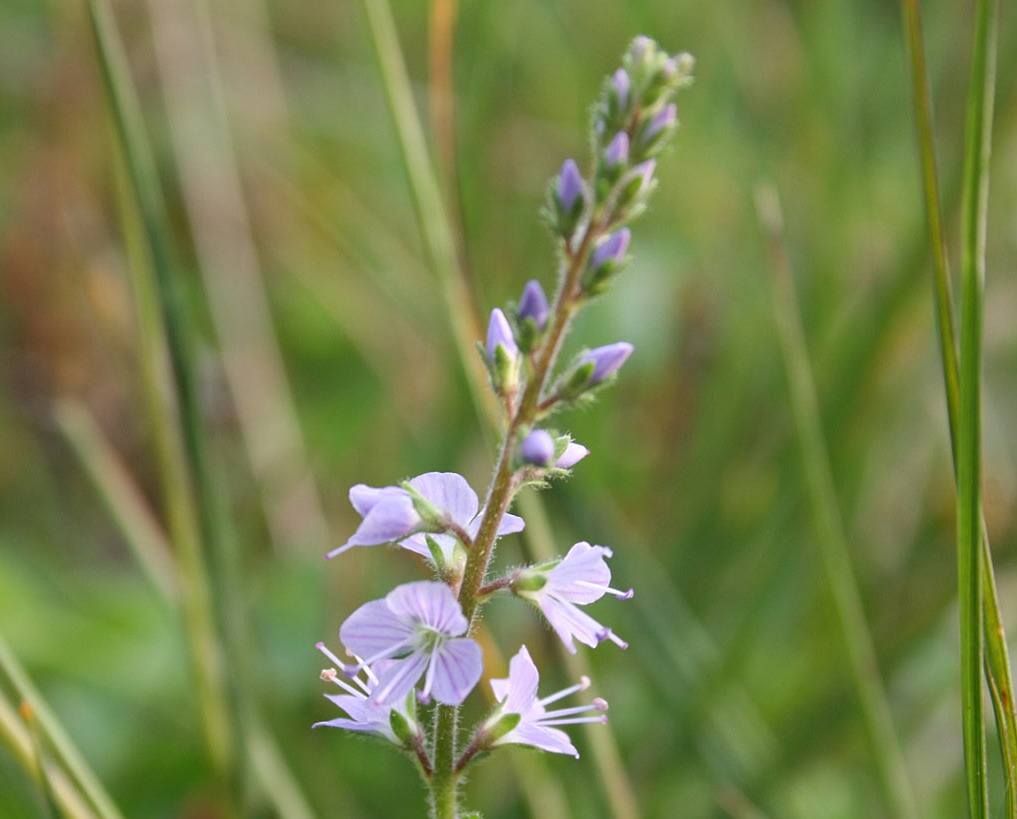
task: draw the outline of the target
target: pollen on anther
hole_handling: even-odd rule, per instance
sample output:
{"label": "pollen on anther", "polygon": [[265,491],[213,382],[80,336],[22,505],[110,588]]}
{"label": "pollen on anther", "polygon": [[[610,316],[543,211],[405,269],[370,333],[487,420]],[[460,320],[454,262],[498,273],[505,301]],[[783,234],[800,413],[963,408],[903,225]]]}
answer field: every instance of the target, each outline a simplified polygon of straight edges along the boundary
{"label": "pollen on anther", "polygon": [[607,711],[609,707],[608,702],[600,697],[593,699],[592,704],[595,709],[602,711]]}
{"label": "pollen on anther", "polygon": [[582,675],[579,682],[580,690],[587,690],[591,686],[591,682],[589,677],[585,675]]}
{"label": "pollen on anther", "polygon": [[337,676],[337,671],[333,668],[323,669],[320,673],[320,678],[324,681],[334,681]]}

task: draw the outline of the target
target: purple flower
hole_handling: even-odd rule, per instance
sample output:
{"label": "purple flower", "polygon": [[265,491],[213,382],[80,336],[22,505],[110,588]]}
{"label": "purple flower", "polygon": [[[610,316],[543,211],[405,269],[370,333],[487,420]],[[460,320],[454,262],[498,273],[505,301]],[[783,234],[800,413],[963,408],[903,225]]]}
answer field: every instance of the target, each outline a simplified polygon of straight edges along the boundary
{"label": "purple flower", "polygon": [[372,688],[370,702],[376,705],[393,704],[405,697],[423,676],[425,682],[419,696],[423,702],[431,698],[448,705],[459,705],[478,681],[483,670],[480,646],[471,639],[462,637],[469,625],[449,587],[443,583],[431,581],[416,581],[398,586],[384,598],[366,603],[351,614],[340,628],[340,640],[355,654],[367,658],[346,672],[367,667],[383,659],[396,659]]}
{"label": "purple flower", "polygon": [[[589,678],[583,677],[581,682],[542,699],[537,699],[539,675],[526,647],[522,646],[510,662],[508,679],[492,679],[490,683],[500,706],[486,724],[488,728],[494,727],[500,719],[510,714],[518,714],[520,719],[517,725],[495,741],[493,745],[513,744],[526,745],[550,752],[568,754],[578,758],[579,754],[564,732],[553,726],[593,722],[607,723],[607,702],[597,697],[590,705],[546,711],[546,705],[589,687]],[[595,716],[574,716],[594,710],[602,712]]]}
{"label": "purple flower", "polygon": [[611,82],[611,87],[617,102],[618,110],[625,111],[628,107],[630,88],[630,79],[628,74],[623,68],[619,68],[612,77]]}
{"label": "purple flower", "polygon": [[[462,476],[455,473],[443,473],[431,472],[414,478],[408,483],[424,497],[437,507],[445,511],[450,521],[464,530],[470,538],[475,538],[479,531],[486,509],[479,509],[479,501],[476,494]],[[428,536],[440,547],[446,565],[453,565],[457,538],[451,534],[435,533]],[[410,535],[399,543],[401,547],[428,558],[432,557],[424,533]],[[521,517],[508,513],[502,518],[497,531],[498,537],[524,530],[525,522]]]}
{"label": "purple flower", "polygon": [[602,546],[592,546],[585,541],[574,545],[564,558],[550,568],[540,567],[524,570],[514,586],[515,593],[535,603],[571,653],[577,653],[573,638],[593,648],[607,638],[625,649],[628,645],[611,631],[578,608],[596,601],[607,592],[621,599],[630,599],[634,590],[622,591],[610,587],[611,572],[604,559],[611,556],[611,550]]}
{"label": "purple flower", "polygon": [[519,303],[518,314],[520,322],[524,321],[529,318],[533,320],[537,330],[543,330],[546,325],[549,313],[549,304],[543,289],[538,281],[530,280],[526,285]]}
{"label": "purple flower", "polygon": [[563,163],[558,180],[556,194],[557,199],[562,211],[567,214],[571,213],[574,205],[584,194],[582,176],[575,161],[570,158]]}
{"label": "purple flower", "polygon": [[627,250],[631,237],[631,231],[627,228],[622,228],[601,240],[596,247],[590,265],[593,271],[610,262],[617,264],[621,261]]}
{"label": "purple flower", "polygon": [[570,442],[563,453],[554,464],[556,468],[563,469],[570,469],[589,454],[589,450],[584,446],[574,442]]}
{"label": "purple flower", "polygon": [[581,365],[593,361],[594,369],[588,383],[592,385],[596,384],[613,374],[621,367],[634,350],[633,346],[625,341],[596,348],[586,353],[581,360]]}
{"label": "purple flower", "polygon": [[[415,534],[425,527],[425,522],[415,508],[410,492],[400,485],[377,488],[359,484],[351,488],[349,495],[352,505],[364,518],[354,535],[343,545],[329,552],[326,557],[331,558],[355,546],[368,546],[397,541],[402,547],[429,558],[430,552],[423,534]],[[478,500],[476,494],[463,477],[455,473],[428,472],[412,479],[407,483],[417,494],[433,507],[448,526],[462,527],[473,538],[479,530],[482,515],[478,514]],[[509,514],[504,518],[498,531],[499,535],[521,531],[525,525],[522,518]],[[452,535],[437,533],[431,536],[441,545],[445,556],[451,560],[456,540]]]}
{"label": "purple flower", "polygon": [[629,154],[629,137],[625,131],[617,133],[605,151],[604,156],[605,165],[609,168],[613,168],[620,165],[627,163]]}
{"label": "purple flower", "polygon": [[650,142],[666,129],[674,125],[677,120],[676,104],[672,103],[666,106],[651,119],[642,135],[642,141],[644,144]]}
{"label": "purple flower", "polygon": [[495,353],[498,346],[503,345],[511,357],[518,355],[518,348],[509,322],[500,308],[495,308],[491,314],[487,335],[486,351],[491,362],[495,360]]}
{"label": "purple flower", "polygon": [[655,171],[656,161],[652,159],[644,162],[638,165],[632,170],[630,179],[639,179],[639,192],[645,191],[651,183]]}
{"label": "purple flower", "polygon": [[555,448],[555,441],[547,431],[538,429],[528,434],[520,446],[520,454],[524,462],[537,466],[547,466],[554,456]]}
{"label": "purple flower", "polygon": [[[335,684],[346,693],[337,695],[325,694],[327,698],[345,712],[347,716],[314,723],[312,729],[323,726],[341,728],[355,732],[377,735],[398,745],[404,744],[393,732],[391,724],[391,711],[397,710],[415,733],[420,732],[408,710],[405,699],[397,704],[376,704],[371,695],[378,684],[380,676],[391,668],[394,660],[380,660],[372,666],[363,666],[364,680],[358,675],[353,676],[350,683],[341,678],[334,667],[321,671],[321,679]],[[341,669],[346,665],[323,644],[319,642],[316,647]]]}

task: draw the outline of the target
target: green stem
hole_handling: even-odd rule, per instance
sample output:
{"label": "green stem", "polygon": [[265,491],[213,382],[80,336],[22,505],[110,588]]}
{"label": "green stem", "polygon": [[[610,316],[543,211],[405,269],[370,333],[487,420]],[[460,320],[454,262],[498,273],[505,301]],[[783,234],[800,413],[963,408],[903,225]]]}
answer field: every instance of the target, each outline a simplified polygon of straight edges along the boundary
{"label": "green stem", "polygon": [[984,576],[981,509],[981,369],[986,227],[994,79],[996,2],[980,0],[976,9],[975,31],[966,132],[963,207],[958,425],[956,438],[958,587],[961,634],[961,674],[964,751],[969,811],[972,819],[982,819],[989,814],[981,673],[984,650],[983,636]]}
{"label": "green stem", "polygon": [[431,798],[431,819],[458,819],[458,806],[457,789],[459,772],[455,770],[456,742],[458,715],[458,707],[438,705],[435,710],[435,746],[433,760],[434,771],[429,783]]}
{"label": "green stem", "polygon": [[[919,0],[901,0],[910,59],[922,180],[933,265],[934,302],[940,354],[946,397],[951,448],[956,479],[957,475],[958,421],[960,398],[955,325],[946,242],[940,206],[940,194],[934,142],[931,96],[922,35]],[[990,546],[983,513],[980,507],[978,513],[980,532],[984,594],[982,616],[985,645],[984,672],[992,700],[1005,776],[1006,817],[1017,819],[1017,716],[1013,692],[1012,673],[996,588]]]}

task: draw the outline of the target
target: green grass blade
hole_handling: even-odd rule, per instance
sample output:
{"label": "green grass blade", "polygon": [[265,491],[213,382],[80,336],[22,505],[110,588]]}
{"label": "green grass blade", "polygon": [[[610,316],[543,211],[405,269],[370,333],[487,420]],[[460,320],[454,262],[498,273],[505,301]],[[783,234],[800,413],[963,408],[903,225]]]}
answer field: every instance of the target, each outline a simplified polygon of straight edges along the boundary
{"label": "green grass blade", "polygon": [[860,703],[872,754],[891,814],[902,819],[915,819],[918,815],[864,611],[839,508],[822,427],[815,387],[787,253],[783,243],[780,209],[775,190],[761,190],[757,199],[760,221],[770,240],[772,271],[770,279],[774,319],[778,332],[806,486],[816,532],[816,540],[854,684]]}
{"label": "green grass blade", "polygon": [[961,636],[961,673],[964,750],[969,812],[974,819],[983,819],[989,813],[981,674],[983,651],[982,610],[984,598],[981,510],[981,372],[986,223],[994,81],[996,3],[982,0],[977,5],[966,130],[962,219],[961,321],[959,341],[959,400],[957,422],[957,524],[958,584]]}
{"label": "green grass blade", "polygon": [[[82,795],[92,806],[100,819],[124,819],[122,814],[55,714],[50,708],[5,640],[0,633],[0,672],[9,682],[19,699],[31,707],[39,730],[49,743],[59,763],[80,789]],[[16,727],[8,727],[11,742],[18,746],[15,750],[16,756],[27,765],[26,770],[32,770],[36,763],[32,743],[27,730],[15,716]],[[62,808],[75,801],[73,793],[66,787],[57,771],[47,771],[47,777]],[[29,755],[26,760],[22,760],[19,736],[28,742],[24,749]],[[91,815],[90,811],[81,812],[72,804],[73,812],[69,809],[69,815]],[[24,728],[24,735],[16,729]]]}
{"label": "green grass blade", "polygon": [[[209,505],[209,482],[204,460],[192,356],[183,323],[182,300],[170,266],[168,232],[159,183],[119,35],[106,0],[89,0],[90,23],[117,144],[125,167],[120,189],[127,244],[134,257],[130,269],[138,313],[140,360],[145,395],[163,487],[171,538],[178,553],[184,580],[181,584],[183,608],[206,741],[214,770],[227,782],[239,781],[235,771],[236,729],[227,700],[223,649],[219,640],[203,547],[209,536],[216,537],[217,529]],[[166,399],[163,369],[168,358],[176,404]]]}
{"label": "green grass blade", "polygon": [[[909,52],[922,181],[933,266],[934,304],[947,405],[950,439],[956,477],[957,459],[957,421],[960,400],[955,325],[948,258],[940,204],[941,200],[935,150],[930,86],[926,64],[920,10],[918,0],[902,0],[905,33]],[[985,675],[992,700],[1004,770],[1007,816],[1011,819],[1017,818],[1017,713],[1013,691],[1012,672],[997,594],[990,546],[983,513],[979,510],[984,585],[983,624],[985,647]]]}

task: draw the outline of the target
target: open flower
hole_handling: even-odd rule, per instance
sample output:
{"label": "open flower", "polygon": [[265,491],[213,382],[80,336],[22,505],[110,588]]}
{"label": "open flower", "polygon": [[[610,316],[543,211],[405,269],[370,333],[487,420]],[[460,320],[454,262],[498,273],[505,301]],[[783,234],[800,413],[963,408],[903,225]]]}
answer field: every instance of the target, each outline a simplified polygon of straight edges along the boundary
{"label": "open flower", "polygon": [[339,638],[355,654],[367,658],[346,671],[352,674],[383,659],[396,659],[381,675],[371,691],[371,703],[385,705],[399,702],[424,676],[424,684],[419,696],[423,702],[432,697],[446,705],[459,705],[476,684],[482,672],[482,660],[480,646],[472,639],[460,637],[468,630],[468,623],[449,587],[438,581],[417,581],[398,586],[384,598],[366,603],[351,614],[340,628]]}
{"label": "open flower", "polygon": [[[331,558],[355,546],[367,546],[395,542],[409,550],[429,558],[430,554],[424,535],[418,533],[432,529],[438,531],[433,536],[450,563],[456,541],[454,537],[440,531],[461,528],[472,538],[479,530],[482,514],[478,514],[479,501],[476,494],[462,476],[455,473],[429,472],[407,481],[409,487],[429,505],[435,520],[426,522],[418,510],[411,492],[402,486],[372,487],[361,484],[352,487],[349,494],[351,504],[364,518],[353,536],[344,544],[328,553],[326,557]],[[518,516],[506,514],[498,530],[498,536],[521,531],[525,522]]]}
{"label": "open flower", "polygon": [[[546,711],[546,706],[565,697],[589,687],[589,678],[583,677],[581,682],[542,699],[537,699],[539,673],[526,648],[522,646],[510,662],[508,679],[493,679],[489,682],[500,705],[485,725],[486,730],[498,733],[498,724],[511,715],[519,715],[518,723],[491,743],[492,745],[515,744],[526,745],[550,752],[568,754],[578,758],[579,754],[566,733],[553,726],[593,722],[607,723],[607,702],[597,697],[590,705]],[[602,712],[594,716],[577,716],[593,710]]]}
{"label": "open flower", "polygon": [[578,608],[596,601],[606,594],[612,594],[621,599],[630,599],[634,593],[632,589],[621,591],[610,587],[611,573],[605,559],[612,555],[611,549],[603,546],[592,546],[585,541],[574,545],[563,559],[555,563],[532,567],[521,572],[512,584],[514,593],[536,604],[571,653],[577,653],[573,638],[593,648],[606,638],[625,649],[628,645],[611,631]]}
{"label": "open flower", "polygon": [[[399,745],[404,744],[392,729],[392,710],[397,711],[414,734],[422,733],[410,714],[405,696],[401,702],[386,704],[377,704],[371,696],[379,681],[379,677],[391,668],[393,660],[380,660],[372,666],[363,666],[364,678],[357,674],[348,681],[343,679],[334,667],[321,671],[322,680],[332,682],[346,693],[324,695],[349,716],[315,723],[311,727],[336,727],[355,732],[375,735]],[[345,664],[320,642],[316,647],[339,667],[343,668]]]}

